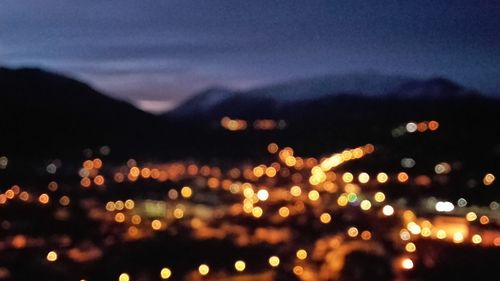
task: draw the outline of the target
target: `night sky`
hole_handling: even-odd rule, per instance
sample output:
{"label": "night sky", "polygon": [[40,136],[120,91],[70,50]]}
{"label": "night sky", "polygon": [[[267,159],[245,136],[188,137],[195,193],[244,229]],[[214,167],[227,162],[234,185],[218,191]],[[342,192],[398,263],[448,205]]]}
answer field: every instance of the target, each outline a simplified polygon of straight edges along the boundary
{"label": "night sky", "polygon": [[52,0],[1,0],[0,5],[0,65],[42,67],[73,75],[116,97],[128,100],[151,110],[172,107],[199,90],[216,85],[240,89],[250,88],[293,79],[318,75],[374,71],[386,74],[403,74],[417,77],[444,76],[488,93],[497,92],[500,85],[500,1],[493,0],[421,1],[380,0],[318,1],[305,0],[259,1],[227,0],[193,1],[189,0],[167,1],[96,0],[76,1]]}

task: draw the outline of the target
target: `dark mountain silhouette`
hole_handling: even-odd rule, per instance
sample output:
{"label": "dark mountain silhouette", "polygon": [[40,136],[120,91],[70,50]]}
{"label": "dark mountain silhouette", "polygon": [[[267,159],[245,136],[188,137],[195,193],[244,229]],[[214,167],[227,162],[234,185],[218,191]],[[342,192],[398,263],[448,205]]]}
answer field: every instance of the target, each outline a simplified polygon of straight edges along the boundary
{"label": "dark mountain silhouette", "polygon": [[[421,154],[425,150],[438,151],[445,156],[455,157],[457,151],[461,151],[464,143],[473,144],[480,136],[488,159],[480,159],[484,165],[497,158],[499,128],[496,123],[500,118],[500,102],[496,99],[485,97],[445,79],[417,80],[396,78],[385,84],[381,82],[371,83],[385,85],[377,89],[390,89],[387,94],[381,95],[373,93],[349,91],[345,93],[329,89],[329,84],[317,82],[308,88],[307,81],[293,82],[289,88],[284,85],[240,93],[219,89],[209,90],[193,98],[177,109],[160,117],[141,111],[127,103],[110,98],[73,79],[36,69],[0,69],[1,153],[12,155],[54,157],[61,155],[80,155],[83,148],[110,145],[114,155],[121,157],[143,157],[149,159],[193,158],[210,160],[217,159],[259,159],[266,156],[265,147],[270,141],[295,147],[300,155],[318,155],[364,143],[393,144],[397,141],[391,135],[391,130],[409,121],[438,120],[443,125],[439,133],[428,137],[438,139],[447,146],[437,147],[435,142],[429,142],[430,147],[420,142],[419,138],[405,140],[404,147],[414,146],[411,150]],[[252,129],[252,121],[262,118],[280,119],[287,123],[283,130],[260,131]],[[220,119],[225,116],[248,120],[249,129],[239,132],[230,132],[220,127]],[[285,97],[288,88],[297,92],[294,98]],[[462,152],[473,157],[478,157],[477,151],[469,150]],[[308,91],[312,89],[322,89],[320,95]]]}
{"label": "dark mountain silhouette", "polygon": [[[346,75],[342,76],[331,76],[307,80],[302,80],[265,88],[243,92],[232,91],[221,89],[212,89],[205,91],[181,104],[178,108],[162,115],[167,118],[199,120],[218,119],[224,116],[243,118],[253,120],[261,118],[287,118],[287,111],[314,111],[310,106],[316,103],[334,106],[336,102],[343,103],[347,100],[358,101],[365,100],[370,103],[373,99],[384,100],[387,104],[399,100],[417,100],[431,102],[440,100],[454,102],[480,95],[476,92],[465,88],[449,80],[442,78],[436,78],[425,80],[412,79],[405,77],[375,75],[371,78],[365,75]],[[347,105],[349,111],[357,110]]]}
{"label": "dark mountain silhouette", "polygon": [[326,97],[333,94],[344,93],[352,93],[356,94],[361,93],[368,95],[382,95],[394,92],[404,83],[409,83],[416,80],[403,76],[391,76],[374,73],[359,74],[332,75],[296,80],[292,81],[255,89],[243,92],[220,88],[209,89],[202,92],[189,99],[175,109],[165,114],[166,116],[178,118],[188,118],[192,116],[205,115],[216,111],[227,104],[232,102],[236,103],[234,107],[246,110],[237,103],[248,104],[246,107],[255,108],[267,102],[271,102],[277,106],[282,106],[291,103],[309,101]]}
{"label": "dark mountain silhouette", "polygon": [[467,89],[452,81],[442,78],[434,78],[427,80],[405,82],[388,94],[396,97],[410,99],[446,99],[463,98],[468,96],[479,95],[479,93],[469,89]]}
{"label": "dark mountain silhouette", "polygon": [[32,153],[56,152],[60,153],[78,148],[78,152],[85,147],[95,147],[101,145],[111,145],[127,147],[137,147],[144,144],[146,140],[154,140],[160,130],[165,124],[152,115],[139,110],[127,103],[113,99],[98,92],[87,85],[70,78],[38,69],[30,68],[14,69],[0,68],[0,112],[1,116],[0,129],[2,133],[0,141],[4,150],[25,154]]}

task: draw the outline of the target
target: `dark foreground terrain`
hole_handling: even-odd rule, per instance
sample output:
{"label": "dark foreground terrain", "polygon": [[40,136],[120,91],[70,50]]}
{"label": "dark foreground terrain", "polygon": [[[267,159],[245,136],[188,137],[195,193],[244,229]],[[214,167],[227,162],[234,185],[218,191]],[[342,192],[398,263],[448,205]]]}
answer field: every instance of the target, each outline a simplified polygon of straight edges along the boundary
{"label": "dark foreground terrain", "polygon": [[[396,79],[393,86],[384,84],[385,94],[365,92],[367,88],[338,90],[325,78],[239,93],[215,88],[200,94],[174,111],[158,116],[143,112],[124,102],[112,99],[75,80],[35,69],[0,69],[0,280],[406,280],[466,280],[495,279],[500,265],[500,218],[498,181],[500,153],[500,101],[462,87],[445,79],[418,80]],[[294,99],[279,98],[295,88]]]}

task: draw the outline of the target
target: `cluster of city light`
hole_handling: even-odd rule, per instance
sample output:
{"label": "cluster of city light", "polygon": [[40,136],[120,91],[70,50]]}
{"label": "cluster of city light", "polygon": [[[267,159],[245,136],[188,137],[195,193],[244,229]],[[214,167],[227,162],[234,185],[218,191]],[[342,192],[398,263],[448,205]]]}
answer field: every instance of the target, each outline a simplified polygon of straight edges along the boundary
{"label": "cluster of city light", "polygon": [[247,127],[247,123],[245,120],[237,119],[232,119],[228,117],[223,117],[220,122],[220,125],[224,128],[231,131],[236,131],[245,130]]}
{"label": "cluster of city light", "polygon": [[100,169],[103,167],[103,163],[101,159],[97,158],[91,160],[85,160],[82,164],[82,168],[78,171],[81,178],[80,183],[81,187],[88,188],[93,184],[97,186],[101,186],[105,184],[105,179],[103,175],[99,174]]}
{"label": "cluster of city light", "polygon": [[[417,252],[417,239],[435,239],[444,243],[466,243],[483,246],[500,246],[500,239],[491,239],[488,233],[479,227],[498,222],[498,218],[489,215],[488,211],[474,209],[466,198],[460,198],[454,203],[447,201],[432,201],[431,210],[455,218],[459,217],[464,221],[439,223],[440,215],[433,219],[417,218],[416,212],[409,209],[403,201],[394,201],[383,192],[375,189],[383,184],[400,183],[422,185],[418,183],[431,182],[430,177],[409,175],[405,172],[372,173],[356,170],[349,171],[336,169],[344,163],[364,157],[374,152],[374,146],[370,144],[343,151],[322,159],[297,157],[291,147],[280,148],[276,143],[270,143],[267,147],[268,152],[276,156],[275,162],[268,164],[247,164],[222,170],[218,167],[179,162],[164,164],[147,164],[139,166],[135,160],[130,159],[127,164],[114,171],[114,183],[121,183],[127,180],[134,182],[140,179],[153,179],[161,182],[170,181],[175,185],[166,190],[163,198],[172,200],[158,200],[158,210],[148,214],[147,200],[131,199],[111,200],[97,207],[102,213],[90,212],[100,219],[116,223],[117,227],[123,228],[126,239],[139,239],[169,230],[174,234],[177,230],[174,222],[212,238],[222,239],[228,237],[237,236],[238,230],[251,238],[238,240],[239,245],[249,245],[256,242],[256,234],[248,234],[246,226],[238,223],[226,223],[218,229],[210,225],[211,219],[244,216],[270,228],[280,228],[284,222],[298,221],[304,218],[303,214],[313,214],[315,225],[327,229],[343,218],[335,212],[357,208],[359,214],[380,218],[388,222],[398,222],[395,238],[405,256],[397,263],[400,269],[411,270],[415,267],[413,253]],[[17,197],[24,201],[32,200],[41,205],[50,205],[57,201],[62,206],[68,206],[72,200],[66,195],[56,197],[53,193],[60,189],[55,181],[48,184],[48,191],[34,196],[14,186],[0,195],[0,204]],[[105,184],[102,159],[84,160],[79,172],[82,187],[101,186]],[[223,191],[237,200],[214,211],[217,215],[207,215],[206,208],[199,212],[192,210],[205,193],[216,191],[218,195]],[[367,243],[379,235],[376,229],[365,229],[361,224],[347,227],[340,235],[346,241]],[[308,257],[314,257],[314,251],[308,252],[309,246],[303,245],[295,251],[295,263],[290,268],[295,275],[305,277],[310,269],[307,261]],[[431,131],[436,130],[440,124],[434,121],[416,123],[410,122],[405,127],[407,133]],[[218,269],[208,262],[195,266],[194,272],[201,277],[213,274]],[[453,169],[448,162],[440,162],[434,166],[435,178],[448,174]],[[231,265],[237,273],[247,271],[249,265],[242,259],[237,259]],[[54,249],[46,254],[46,261],[57,262],[59,253],[66,257],[62,249]],[[159,272],[160,279],[170,279],[174,272],[170,267],[164,267]],[[409,169],[415,165],[415,160],[409,156],[401,159],[401,167]],[[271,231],[259,229],[260,235],[271,241],[272,236],[285,236]],[[490,186],[495,182],[495,175],[488,173],[482,179],[484,186]],[[272,256],[268,258],[269,267],[276,268],[282,262],[278,256]],[[11,245],[27,245],[21,236],[16,236]],[[118,281],[132,280],[128,272],[118,275]],[[498,202],[494,201],[489,205],[491,210],[498,209]],[[290,237],[280,241],[289,242]],[[230,120],[237,123],[242,120]]]}
{"label": "cluster of city light", "polygon": [[410,134],[418,132],[423,133],[427,131],[436,131],[439,127],[440,125],[438,121],[432,120],[431,121],[411,122],[409,122],[396,128],[392,130],[392,136],[397,137],[403,136],[404,135],[408,133]]}
{"label": "cluster of city light", "polygon": [[[286,122],[283,120],[261,119],[256,119],[252,124],[253,129],[258,130],[269,130],[282,129],[286,127]],[[221,127],[227,130],[232,131],[240,131],[248,129],[248,121],[241,119],[233,119],[226,116],[221,119],[220,122]]]}

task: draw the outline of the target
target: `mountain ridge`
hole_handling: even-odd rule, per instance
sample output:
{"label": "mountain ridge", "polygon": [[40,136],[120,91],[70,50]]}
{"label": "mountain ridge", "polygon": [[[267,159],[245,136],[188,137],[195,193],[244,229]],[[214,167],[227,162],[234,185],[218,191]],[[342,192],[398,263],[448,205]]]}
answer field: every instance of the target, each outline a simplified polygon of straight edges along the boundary
{"label": "mountain ridge", "polygon": [[437,77],[426,79],[416,79],[403,76],[389,76],[377,74],[357,74],[353,75],[327,76],[316,78],[298,80],[246,91],[233,91],[222,88],[213,88],[205,90],[186,101],[176,108],[163,114],[164,118],[180,119],[213,115],[221,115],[216,112],[226,111],[226,115],[238,115],[238,109],[245,111],[247,106],[258,111],[261,104],[268,108],[271,104],[278,110],[286,106],[315,100],[328,99],[335,96],[350,94],[354,97],[361,96],[391,99],[453,99],[479,95],[476,91],[465,88],[457,83],[442,77]]}

